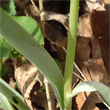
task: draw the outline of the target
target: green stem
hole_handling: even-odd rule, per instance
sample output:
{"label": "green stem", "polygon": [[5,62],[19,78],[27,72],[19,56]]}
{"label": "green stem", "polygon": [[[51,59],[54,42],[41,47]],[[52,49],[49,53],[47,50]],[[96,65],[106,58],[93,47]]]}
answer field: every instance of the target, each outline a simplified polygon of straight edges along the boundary
{"label": "green stem", "polygon": [[72,98],[67,97],[67,95],[71,93],[72,89],[72,78],[73,66],[75,54],[76,39],[77,33],[77,27],[79,8],[79,0],[71,0],[70,3],[70,16],[69,25],[68,40],[67,50],[66,61],[65,67],[64,78],[64,110],[70,110],[71,108],[72,102]]}
{"label": "green stem", "polygon": [[2,59],[0,57],[0,78],[2,78]]}

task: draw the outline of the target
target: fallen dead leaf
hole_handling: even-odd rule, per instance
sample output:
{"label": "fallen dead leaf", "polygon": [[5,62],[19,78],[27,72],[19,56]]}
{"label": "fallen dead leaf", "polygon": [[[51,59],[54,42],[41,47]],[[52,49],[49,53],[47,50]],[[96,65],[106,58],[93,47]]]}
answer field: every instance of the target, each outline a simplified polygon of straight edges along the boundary
{"label": "fallen dead leaf", "polygon": [[109,15],[110,11],[109,10],[103,11],[99,11],[93,10],[90,15],[90,21],[93,34],[98,37],[103,36],[107,37],[109,34]]}
{"label": "fallen dead leaf", "polygon": [[[67,16],[63,14],[56,13],[51,11],[44,11],[45,15],[45,20],[47,21],[54,20],[61,23],[68,31],[69,22],[69,20],[68,16]],[[30,9],[32,14],[35,16],[39,16],[38,11],[37,13],[33,5],[30,5]]]}
{"label": "fallen dead leaf", "polygon": [[[104,63],[102,58],[101,53],[100,47],[98,41],[96,37],[95,38],[93,37],[91,41],[92,41],[92,58],[88,57],[90,53],[89,51],[88,53],[89,46],[87,50],[87,48],[83,48],[83,50],[83,51],[79,51],[82,49],[81,45],[80,48],[77,43],[77,46],[79,47],[75,48],[79,50],[76,51],[77,58],[76,56],[76,62],[79,66],[86,77],[89,81],[94,81],[101,82],[107,85],[107,87],[110,81],[110,79],[105,68]],[[99,108],[95,105],[98,103],[102,103],[99,99],[95,93],[85,92],[87,93],[81,93],[77,95],[74,99],[76,103],[75,105],[74,103],[74,107],[75,107],[80,110],[81,109],[86,109],[99,110]],[[84,53],[82,52],[84,51]],[[83,44],[84,46],[84,43]]]}
{"label": "fallen dead leaf", "polygon": [[[99,9],[100,8],[104,5],[103,0],[86,0],[87,5],[90,11],[90,12],[95,9]],[[103,7],[103,9],[104,9],[104,8]]]}
{"label": "fallen dead leaf", "polygon": [[106,4],[110,4],[110,0],[104,0],[105,5]]}
{"label": "fallen dead leaf", "polygon": [[102,54],[102,59],[103,57],[104,64],[109,75],[110,77],[109,69],[110,65],[109,64],[110,55],[109,54],[109,43],[110,39],[109,34],[109,27],[110,21],[109,17],[110,9],[106,7],[105,6],[106,10],[104,11],[99,11],[95,10],[91,12],[90,17],[91,26],[93,33],[93,35],[97,37],[99,42]]}
{"label": "fallen dead leaf", "polygon": [[102,56],[104,63],[106,69],[109,76],[110,78],[110,74],[109,70],[110,66],[109,62],[110,56],[109,52],[110,38],[108,37],[99,37],[98,40],[100,45]]}
{"label": "fallen dead leaf", "polygon": [[[44,78],[38,69],[33,65],[29,63],[30,64],[25,64],[20,67],[17,68],[15,72],[15,75],[16,81],[21,93],[22,93],[24,99],[24,103],[32,110],[38,110],[40,108],[46,108],[44,109],[48,110],[48,107],[46,95],[45,91],[43,92],[40,91],[40,87],[42,86],[46,87],[44,85]],[[51,96],[52,104],[52,108],[55,109],[55,101],[53,93],[52,93],[51,95],[52,89],[51,92],[50,92]]]}
{"label": "fallen dead leaf", "polygon": [[[54,20],[52,21],[46,21],[44,24],[44,30],[45,44],[45,49],[51,54],[53,58],[56,58],[56,53],[58,46],[59,45],[55,45],[57,44],[60,44],[63,39],[67,36],[66,31],[66,30],[62,24]],[[57,43],[54,45],[52,44],[54,43],[52,42]]]}
{"label": "fallen dead leaf", "polygon": [[83,39],[87,42],[89,43],[91,39],[91,30],[90,23],[89,19],[88,14],[83,14],[80,18],[79,16],[79,20],[77,30],[77,36],[81,37]]}
{"label": "fallen dead leaf", "polygon": [[45,20],[49,21],[50,20],[55,20],[59,22],[68,30],[69,24],[69,20],[68,16],[62,14],[58,14],[53,12],[46,12],[45,10]]}
{"label": "fallen dead leaf", "polygon": [[66,35],[66,31],[64,27],[62,26],[64,25],[60,25],[62,24],[54,20],[46,22],[44,24],[44,35],[47,39],[48,38],[54,42],[58,42],[56,41],[61,42],[62,40],[63,39],[64,39]]}
{"label": "fallen dead leaf", "polygon": [[66,58],[66,53],[63,48],[62,48],[63,46],[66,50],[67,46],[67,42],[68,38],[69,37],[64,38],[60,44],[62,47],[58,46],[60,47],[58,47],[57,52],[57,57],[60,62],[65,62]]}
{"label": "fallen dead leaf", "polygon": [[[93,10],[90,14],[90,21],[93,34],[91,41],[91,45],[85,46],[83,49],[83,45],[85,45],[85,43],[82,44],[82,47],[78,45],[80,45],[80,42],[76,47],[76,56],[75,60],[78,65],[81,69],[84,74],[89,81],[94,81],[101,82],[107,85],[107,87],[110,81],[110,77],[109,77],[104,64],[105,61],[107,65],[106,65],[109,69],[108,65],[108,61],[106,61],[110,58],[105,58],[106,56],[110,56],[106,53],[110,53],[108,52],[109,44],[109,36],[108,38],[109,32],[109,15],[107,10],[105,11],[101,11]],[[85,92],[86,93],[81,93],[74,97],[74,101],[75,103],[73,104],[74,108],[80,109],[84,109],[101,110],[96,105],[100,103],[100,104],[102,103],[99,99],[95,93]],[[89,50],[92,49],[92,51]],[[104,100],[103,97],[102,99]],[[103,55],[104,57],[102,57]],[[104,109],[106,109],[105,107]],[[84,51],[81,51],[82,50]]]}

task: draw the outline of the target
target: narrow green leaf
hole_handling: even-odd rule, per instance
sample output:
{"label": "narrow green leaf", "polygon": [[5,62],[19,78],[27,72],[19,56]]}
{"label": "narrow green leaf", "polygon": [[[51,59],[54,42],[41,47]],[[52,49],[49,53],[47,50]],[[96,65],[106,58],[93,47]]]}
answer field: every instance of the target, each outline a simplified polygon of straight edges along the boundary
{"label": "narrow green leaf", "polygon": [[[0,78],[0,91],[11,103],[21,110],[29,110],[29,108],[24,105],[22,96],[10,86],[9,87],[9,83],[8,85],[4,80]],[[17,103],[12,99],[14,98],[18,103]],[[1,96],[0,98],[1,100]],[[8,110],[10,110],[9,108]],[[6,108],[6,110],[7,110],[7,109]]]}
{"label": "narrow green leaf", "polygon": [[0,8],[1,13],[0,22],[1,29],[1,33],[0,33],[9,43],[13,45],[15,49],[16,49],[21,53],[32,63],[38,68],[41,72],[49,81],[51,85],[52,86],[58,101],[62,110],[63,106],[63,89],[64,81],[63,77],[59,68],[53,59],[43,47],[24,29],[16,22],[7,14],[1,9]]}
{"label": "narrow green leaf", "polygon": [[93,81],[88,81],[86,82],[82,82],[80,83],[75,87],[70,95],[67,96],[69,97],[73,97],[79,93],[81,92],[92,91],[90,92],[94,91],[98,91],[104,98],[110,107],[110,88],[102,83]]}
{"label": "narrow green leaf", "polygon": [[0,108],[4,110],[16,110],[14,108],[10,103],[6,97],[0,92]]}

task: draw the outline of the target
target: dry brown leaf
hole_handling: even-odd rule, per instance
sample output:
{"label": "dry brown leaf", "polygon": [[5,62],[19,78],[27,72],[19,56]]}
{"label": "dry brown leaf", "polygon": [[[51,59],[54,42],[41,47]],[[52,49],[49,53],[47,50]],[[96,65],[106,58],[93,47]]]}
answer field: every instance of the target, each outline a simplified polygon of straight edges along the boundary
{"label": "dry brown leaf", "polygon": [[106,4],[110,4],[110,0],[104,0],[105,5]]}
{"label": "dry brown leaf", "polygon": [[80,93],[75,97],[73,97],[73,108],[76,110],[76,109],[79,110],[101,110],[97,107],[96,107],[95,103],[100,103],[101,102],[98,98],[96,94],[88,92],[84,93],[83,91],[82,93]]}
{"label": "dry brown leaf", "polygon": [[[79,38],[79,37],[77,38],[77,42],[76,42],[76,51],[80,51],[75,53],[77,53],[75,57],[77,57],[77,54],[81,55],[82,57],[86,58],[85,60],[87,60],[87,58],[89,58],[89,55],[90,55],[90,48],[87,42],[86,42],[87,40],[84,39],[84,38]],[[58,47],[58,50],[57,50],[57,56],[58,56],[58,59],[60,62],[65,62],[65,59],[66,59],[66,53],[62,47],[64,47],[66,49],[67,48],[67,40],[68,40],[68,37],[65,38],[62,41],[60,45],[62,46],[62,47]],[[83,56],[83,54],[87,56]],[[78,49],[77,48],[80,48],[80,50]],[[85,53],[85,51],[88,53]],[[88,49],[86,50],[86,49]],[[87,50],[89,50],[87,51]],[[82,53],[81,53],[82,52]]]}
{"label": "dry brown leaf", "polygon": [[[44,92],[40,92],[40,87],[43,86],[44,86],[44,78],[40,72],[34,65],[30,64],[26,64],[22,65],[23,66],[17,68],[15,72],[15,76],[17,84],[23,96],[25,104],[32,110],[37,110],[41,107],[42,108],[46,108],[44,109],[48,110],[48,106],[47,102],[46,93]],[[51,94],[50,92],[51,96],[53,110],[55,107],[55,102],[54,98],[53,93]],[[51,92],[53,92],[52,90]]]}
{"label": "dry brown leaf", "polygon": [[58,47],[57,52],[57,57],[60,62],[65,62],[66,57],[66,53],[63,48],[62,48],[63,46],[66,50],[67,47],[67,43],[68,37],[67,37],[63,39],[60,45],[62,46],[62,47]]}
{"label": "dry brown leaf", "polygon": [[108,37],[99,37],[98,39],[100,46],[102,54],[102,56],[104,63],[106,69],[109,75],[110,78],[110,72],[109,71],[110,65],[109,58],[110,60],[109,48],[110,42],[110,38]]}
{"label": "dry brown leaf", "polygon": [[59,22],[68,30],[69,24],[69,20],[68,16],[62,14],[58,14],[53,12],[49,12],[45,11],[45,20],[49,21],[50,20],[55,20]]}
{"label": "dry brown leaf", "polygon": [[[94,81],[101,82],[107,85],[109,84],[110,80],[110,79],[107,73],[102,59],[100,47],[98,41],[96,37],[94,38],[92,38],[92,58],[88,57],[89,55],[90,57],[90,47],[87,46],[87,44],[84,44],[84,41],[82,46],[85,45],[85,46],[89,48],[83,48],[83,52],[82,50],[81,52],[82,48],[81,46],[77,46],[80,44],[77,44],[76,58],[76,62],[79,66],[86,77],[89,81],[93,80]],[[95,93],[86,92],[85,94],[83,93],[77,94],[79,95],[74,98],[74,99],[76,103],[75,105],[74,103],[74,107],[78,108],[79,110],[82,109],[86,109],[99,110],[99,108],[97,108],[95,104],[100,103],[102,103],[96,95]]]}
{"label": "dry brown leaf", "polygon": [[103,0],[86,0],[87,5],[91,13],[92,10],[101,8],[104,9],[103,6],[104,5]]}
{"label": "dry brown leaf", "polygon": [[88,42],[90,42],[91,38],[91,31],[89,19],[88,14],[85,14],[80,17],[79,18],[78,27],[77,36],[82,37],[83,37],[84,40]]}
{"label": "dry brown leaf", "polygon": [[[95,10],[91,12],[90,17],[91,26],[94,36],[96,36],[98,39],[100,46],[102,54],[102,57],[104,61],[104,64],[109,75],[110,77],[109,68],[110,68],[109,61],[110,57],[109,52],[109,44],[110,40],[109,33],[109,27],[110,21],[109,17],[110,9],[108,8],[106,8],[106,11],[99,11]],[[108,6],[110,5],[105,5]]]}
{"label": "dry brown leaf", "polygon": [[96,37],[92,38],[92,56],[93,58],[83,63],[85,64],[87,69],[88,69],[90,75],[89,80],[91,79],[91,80],[104,83],[104,84],[108,85],[108,84],[110,81],[110,79],[105,68],[101,53],[101,51],[98,41]]}
{"label": "dry brown leaf", "polygon": [[49,21],[44,23],[44,31],[45,43],[45,47],[48,52],[52,55],[52,57],[56,58],[57,56],[56,52],[57,50],[58,45],[53,45],[52,41],[53,42],[57,44],[61,44],[59,43],[67,36],[66,31],[66,30],[62,24],[54,20],[55,21]]}
{"label": "dry brown leaf", "polygon": [[[106,65],[109,69],[108,64],[108,60],[109,42],[109,36],[108,38],[109,32],[109,16],[108,12],[110,11],[101,11],[93,10],[90,15],[90,19],[92,31],[94,35],[91,40],[92,50],[92,52],[89,52],[89,47],[87,45],[86,48],[82,48],[85,44],[84,42],[82,45],[82,47],[77,45],[80,45],[78,44],[77,43],[76,50],[76,61],[79,66],[86,77],[89,81],[93,80],[94,81],[101,82],[107,85],[107,87],[110,81],[110,77],[109,77],[105,67],[104,65],[105,61],[107,65]],[[78,94],[74,99],[75,103],[73,106],[78,109],[87,109],[98,110],[100,109],[96,106],[97,104],[98,103],[102,103],[96,95],[95,93],[86,92],[85,94],[83,93]],[[103,58],[102,60],[102,56],[104,56]],[[104,62],[103,60],[104,58]],[[88,47],[88,50],[87,48]],[[84,51],[81,51],[82,50]]]}
{"label": "dry brown leaf", "polygon": [[45,22],[44,25],[44,35],[47,39],[48,38],[54,42],[58,42],[57,43],[62,41],[62,38],[63,40],[66,36],[66,31],[64,27],[58,22],[54,20],[53,21]]}
{"label": "dry brown leaf", "polygon": [[76,52],[76,56],[80,56],[83,61],[85,61],[89,60],[90,52],[91,51],[90,47],[86,41],[80,38],[77,39]]}
{"label": "dry brown leaf", "polygon": [[95,10],[91,12],[90,17],[91,26],[93,34],[98,37],[103,36],[107,37],[109,34],[109,15],[110,11],[109,10],[107,11],[97,11]]}

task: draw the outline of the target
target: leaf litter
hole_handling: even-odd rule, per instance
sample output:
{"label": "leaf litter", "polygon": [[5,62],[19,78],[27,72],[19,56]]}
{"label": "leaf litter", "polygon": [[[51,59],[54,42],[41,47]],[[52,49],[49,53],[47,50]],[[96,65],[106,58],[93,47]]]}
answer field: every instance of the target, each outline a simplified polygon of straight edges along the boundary
{"label": "leaf litter", "polygon": [[[94,81],[101,82],[107,85],[107,87],[110,82],[109,61],[110,56],[109,53],[109,28],[110,20],[109,18],[110,8],[108,8],[110,4],[108,0],[104,0],[104,2],[101,0],[98,2],[95,0],[86,0],[84,1],[80,1],[80,13],[77,30],[77,38],[76,49],[75,62],[83,73],[86,78],[90,81]],[[45,45],[44,45],[47,50],[51,55],[53,58],[57,58],[58,59],[62,66],[62,75],[64,72],[66,53],[63,48],[67,49],[67,37],[68,33],[69,17],[69,0],[67,2],[61,1],[57,1],[51,2],[53,1],[44,0],[45,18],[44,31]],[[15,78],[20,92],[21,92],[23,96],[24,102],[31,110],[34,109],[34,110],[43,109],[48,110],[48,106],[47,102],[46,93],[45,91],[40,91],[40,88],[43,86],[45,89],[44,80],[41,74],[37,68],[33,65],[28,62],[24,64],[19,63],[17,59],[17,67],[14,74],[15,74]],[[84,109],[88,110],[92,109],[93,110],[98,110],[107,109],[103,104],[102,102],[95,93],[87,92],[83,93],[81,93],[74,97],[73,100],[72,105],[72,109],[79,110]],[[40,26],[40,19],[39,15],[35,14],[36,12],[32,5],[29,1],[22,1],[16,2],[17,14],[18,16],[23,15],[27,15],[35,19],[38,23]],[[54,109],[58,109],[59,107],[54,93],[49,83],[50,95],[51,95],[52,107]],[[74,88],[79,82],[83,81],[73,73],[73,77],[72,88]],[[81,77],[85,81],[83,77],[79,72],[75,66],[73,71]],[[15,81],[13,76],[9,83],[13,82],[14,83]],[[35,1],[36,5],[39,9],[38,1]],[[8,75],[10,71],[13,73],[14,71],[10,70],[9,69]],[[6,64],[4,62],[4,69]],[[62,3],[64,6],[66,7],[62,7]],[[104,101],[103,97],[99,96],[103,99]],[[9,67],[12,68],[12,65]]]}

